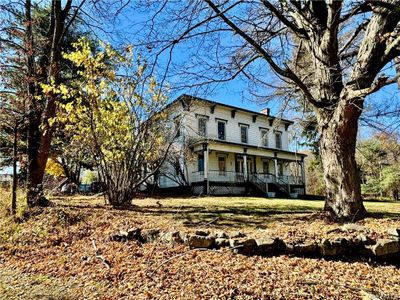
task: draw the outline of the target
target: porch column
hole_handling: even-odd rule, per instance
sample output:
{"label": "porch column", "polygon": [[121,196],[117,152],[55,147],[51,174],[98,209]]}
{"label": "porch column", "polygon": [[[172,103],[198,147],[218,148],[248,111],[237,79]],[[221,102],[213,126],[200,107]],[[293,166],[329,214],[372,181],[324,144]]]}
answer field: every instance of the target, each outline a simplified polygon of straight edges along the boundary
{"label": "porch column", "polygon": [[205,143],[203,145],[203,149],[204,161],[203,159],[204,165],[204,194],[208,195],[209,193],[209,183],[208,179],[209,161],[208,145],[209,144]]}
{"label": "porch column", "polygon": [[247,162],[247,155],[245,152],[243,155],[243,171],[245,180],[247,181],[248,177]]}
{"label": "porch column", "polygon": [[301,171],[301,175],[302,181],[304,188],[304,194],[306,194],[306,190],[305,175],[304,157],[302,157],[302,159],[300,163]]}
{"label": "porch column", "polygon": [[244,148],[243,151],[243,172],[245,184],[245,194],[248,194],[249,192],[249,180],[248,176],[247,159],[247,148]]}
{"label": "porch column", "polygon": [[275,181],[277,181],[278,173],[278,164],[277,155],[275,152],[274,165],[274,171]]}

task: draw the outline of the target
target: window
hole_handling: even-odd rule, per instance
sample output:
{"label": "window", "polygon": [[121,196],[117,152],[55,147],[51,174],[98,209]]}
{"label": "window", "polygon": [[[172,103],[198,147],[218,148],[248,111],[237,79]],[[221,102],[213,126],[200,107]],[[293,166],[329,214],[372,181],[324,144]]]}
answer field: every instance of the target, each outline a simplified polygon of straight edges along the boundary
{"label": "window", "polygon": [[244,125],[240,125],[241,142],[244,143],[248,143],[248,126]]}
{"label": "window", "polygon": [[261,145],[264,147],[268,147],[268,130],[266,129],[262,129],[260,130],[261,138]]}
{"label": "window", "polygon": [[263,173],[265,174],[269,174],[269,161],[263,161]]}
{"label": "window", "polygon": [[282,133],[280,132],[276,132],[275,135],[275,144],[277,149],[281,149],[282,148],[282,144],[281,137]]}
{"label": "window", "polygon": [[227,139],[226,138],[225,133],[225,122],[223,121],[218,121],[218,125],[217,127],[218,133],[217,131],[218,135],[218,139],[223,140]]}
{"label": "window", "polygon": [[204,172],[204,156],[203,154],[199,154],[198,157],[198,171],[200,172]]}
{"label": "window", "polygon": [[218,165],[219,171],[219,175],[223,175],[224,177],[226,169],[225,158],[224,156],[219,156],[218,159]]}
{"label": "window", "polygon": [[278,176],[283,176],[283,163],[278,163]]}
{"label": "window", "polygon": [[201,136],[206,136],[207,134],[207,119],[203,117],[200,117],[198,120],[198,134]]}

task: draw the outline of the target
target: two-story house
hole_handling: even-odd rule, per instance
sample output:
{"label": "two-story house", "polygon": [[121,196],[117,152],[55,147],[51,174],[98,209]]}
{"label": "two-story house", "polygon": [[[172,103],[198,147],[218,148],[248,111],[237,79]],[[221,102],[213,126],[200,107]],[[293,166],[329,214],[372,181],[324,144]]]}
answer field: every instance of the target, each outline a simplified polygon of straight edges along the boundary
{"label": "two-story house", "polygon": [[171,160],[165,162],[157,178],[158,188],[169,188],[184,185],[191,186],[194,194],[243,194],[256,193],[271,197],[276,196],[294,196],[305,193],[304,154],[289,151],[288,127],[294,122],[270,116],[269,108],[258,112],[186,95],[182,95],[166,108],[173,110],[172,114],[179,131],[175,147],[177,156],[174,164]]}

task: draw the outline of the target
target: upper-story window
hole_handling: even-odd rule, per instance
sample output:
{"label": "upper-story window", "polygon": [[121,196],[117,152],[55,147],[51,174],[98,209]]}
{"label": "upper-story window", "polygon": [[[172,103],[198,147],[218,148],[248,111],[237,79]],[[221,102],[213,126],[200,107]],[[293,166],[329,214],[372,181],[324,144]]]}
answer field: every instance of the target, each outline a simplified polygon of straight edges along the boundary
{"label": "upper-story window", "polygon": [[277,149],[281,149],[282,147],[282,133],[277,131],[276,133],[275,131],[275,145]]}
{"label": "upper-story window", "polygon": [[174,121],[174,128],[176,135],[176,137],[180,137],[181,135],[181,122],[179,118],[175,118]]}
{"label": "upper-story window", "polygon": [[217,121],[217,131],[218,139],[223,140],[227,139],[226,138],[226,129],[225,131],[226,122],[224,121],[219,121],[221,120]]}
{"label": "upper-story window", "polygon": [[261,146],[266,147],[268,147],[268,133],[269,133],[268,129],[260,129],[261,141]]}
{"label": "upper-story window", "polygon": [[248,125],[241,124],[240,127],[240,134],[241,142],[244,143],[248,143]]}
{"label": "upper-story window", "polygon": [[199,117],[201,118],[198,118],[198,134],[201,136],[206,136],[207,134],[207,118],[203,117]]}

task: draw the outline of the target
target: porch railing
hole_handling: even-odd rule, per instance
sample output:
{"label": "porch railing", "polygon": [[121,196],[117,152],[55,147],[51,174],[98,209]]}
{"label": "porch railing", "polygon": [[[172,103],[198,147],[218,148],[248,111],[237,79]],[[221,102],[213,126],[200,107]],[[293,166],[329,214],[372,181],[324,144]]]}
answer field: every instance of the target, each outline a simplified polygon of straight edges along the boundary
{"label": "porch railing", "polygon": [[[303,184],[302,178],[298,176],[288,175],[283,175],[275,177],[275,175],[270,173],[248,173],[248,178],[245,178],[244,173],[240,172],[230,171],[208,170],[208,180],[215,182],[221,182],[242,183],[253,178],[257,177],[257,181],[268,183],[291,184]],[[204,171],[196,171],[191,174],[190,182],[200,182],[204,180]]]}
{"label": "porch railing", "polygon": [[[208,180],[214,182],[222,182],[237,183],[241,183],[245,182],[244,174],[240,172],[229,171],[209,170],[208,173]],[[191,179],[190,177],[191,182],[199,182],[204,181],[204,171],[196,171],[191,174]]]}
{"label": "porch railing", "polygon": [[189,177],[190,182],[200,182],[204,181],[204,171],[195,171],[197,172],[192,172],[190,175],[190,179]]}
{"label": "porch railing", "polygon": [[208,175],[209,181],[218,182],[242,183],[245,182],[245,178],[243,173],[239,172],[232,171],[228,171],[210,170]]}

